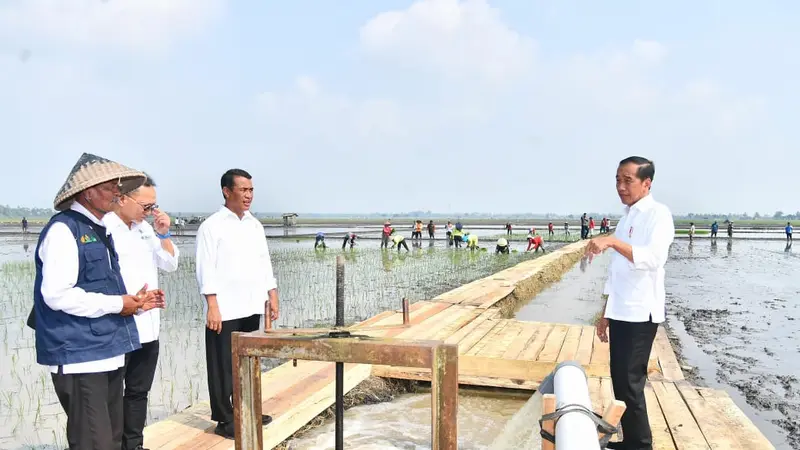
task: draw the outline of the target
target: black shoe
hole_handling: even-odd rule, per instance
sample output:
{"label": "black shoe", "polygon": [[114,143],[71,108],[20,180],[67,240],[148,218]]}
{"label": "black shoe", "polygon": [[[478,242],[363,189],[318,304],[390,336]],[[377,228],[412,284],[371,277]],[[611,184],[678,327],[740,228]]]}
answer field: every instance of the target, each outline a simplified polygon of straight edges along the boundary
{"label": "black shoe", "polygon": [[224,423],[220,421],[213,432],[218,435],[227,439],[231,439],[231,440],[235,439],[234,426],[233,422]]}
{"label": "black shoe", "polygon": [[626,449],[624,442],[620,441],[618,442],[610,442],[606,445],[606,449],[622,449],[622,450]]}
{"label": "black shoe", "polygon": [[267,425],[271,423],[272,421],[272,417],[269,415],[262,415],[262,425]]}

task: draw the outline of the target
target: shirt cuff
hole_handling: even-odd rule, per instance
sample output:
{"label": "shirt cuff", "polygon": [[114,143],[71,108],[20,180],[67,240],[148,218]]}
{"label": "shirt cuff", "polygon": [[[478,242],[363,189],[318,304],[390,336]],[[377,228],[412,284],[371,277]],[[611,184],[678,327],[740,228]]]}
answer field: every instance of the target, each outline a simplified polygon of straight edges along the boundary
{"label": "shirt cuff", "polygon": [[269,279],[267,283],[267,292],[268,292],[274,289],[277,289],[277,282],[275,278],[274,277],[270,279]]}
{"label": "shirt cuff", "polygon": [[123,306],[123,300],[122,296],[110,296],[108,307],[105,312],[107,314],[118,314],[122,312]]}
{"label": "shirt cuff", "polygon": [[656,265],[654,260],[654,256],[652,252],[649,248],[641,246],[632,246],[631,249],[632,249],[633,265],[635,270],[654,270]]}

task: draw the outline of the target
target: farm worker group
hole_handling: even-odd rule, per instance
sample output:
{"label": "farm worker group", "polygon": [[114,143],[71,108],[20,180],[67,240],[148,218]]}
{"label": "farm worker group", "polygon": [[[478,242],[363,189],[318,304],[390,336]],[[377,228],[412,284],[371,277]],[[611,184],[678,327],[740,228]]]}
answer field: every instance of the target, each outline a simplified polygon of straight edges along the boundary
{"label": "farm worker group", "polygon": [[[159,353],[160,310],[168,303],[164,291],[158,288],[158,270],[172,272],[178,268],[179,252],[170,237],[171,218],[157,207],[156,183],[146,173],[86,152],[79,157],[53,201],[57,212],[41,230],[35,252],[36,273],[32,310],[26,323],[35,330],[36,361],[49,370],[54,391],[67,417],[66,432],[69,449],[114,449],[131,450],[147,448],[143,436],[149,392],[154,379]],[[212,420],[217,422],[215,434],[234,439],[232,396],[231,332],[258,330],[265,302],[269,300],[272,319],[277,321],[279,308],[277,291],[263,226],[248,210],[254,194],[250,175],[243,170],[233,169],[225,173],[220,181],[225,204],[199,227],[197,241],[197,273],[199,288],[206,301],[206,360]],[[261,422],[267,423],[272,419],[265,415]],[[152,226],[144,218],[153,217]]]}

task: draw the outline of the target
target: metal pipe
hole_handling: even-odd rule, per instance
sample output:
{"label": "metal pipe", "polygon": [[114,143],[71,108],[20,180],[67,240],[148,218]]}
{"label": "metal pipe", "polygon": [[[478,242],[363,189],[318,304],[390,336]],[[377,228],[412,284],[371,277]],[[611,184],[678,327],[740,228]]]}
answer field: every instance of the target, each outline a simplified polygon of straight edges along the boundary
{"label": "metal pipe", "polygon": [[[343,403],[344,389],[344,362],[335,362],[336,387],[335,400],[335,446],[336,450],[344,450],[343,435],[343,431],[344,407]],[[344,315],[344,260],[343,256],[339,255],[336,260],[336,318],[335,327],[344,327],[345,320]]]}
{"label": "metal pipe", "polygon": [[403,325],[408,325],[410,321],[409,314],[409,300],[406,298],[402,298],[402,303]]}

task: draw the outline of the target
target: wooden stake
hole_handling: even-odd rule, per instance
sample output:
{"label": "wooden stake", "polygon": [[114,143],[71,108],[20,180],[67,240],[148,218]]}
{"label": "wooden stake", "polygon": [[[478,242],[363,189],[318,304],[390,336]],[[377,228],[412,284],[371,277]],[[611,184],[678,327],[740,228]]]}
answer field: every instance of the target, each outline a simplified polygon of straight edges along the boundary
{"label": "wooden stake", "polygon": [[239,341],[240,333],[232,333],[232,366],[236,372],[233,378],[233,397],[235,436],[235,450],[251,450],[263,448],[262,407],[260,361],[258,357],[241,355],[239,351]]}
{"label": "wooden stake", "polygon": [[[626,409],[626,404],[622,401],[617,400],[613,400],[612,404],[609,404],[603,416],[603,420],[604,420],[612,426],[616,428],[620,421],[622,416]],[[598,433],[598,440],[604,436],[600,433]]]}
{"label": "wooden stake", "polygon": [[[554,394],[544,394],[542,400],[542,416],[556,412],[556,398]],[[551,420],[542,422],[542,430],[549,432],[553,437],[555,434],[555,421]],[[543,438],[542,439],[542,443],[541,450],[555,450],[555,444]]]}
{"label": "wooden stake", "polygon": [[458,449],[457,436],[458,382],[458,346],[451,344],[441,344],[433,349],[431,386],[432,418],[432,450],[454,450]]}

